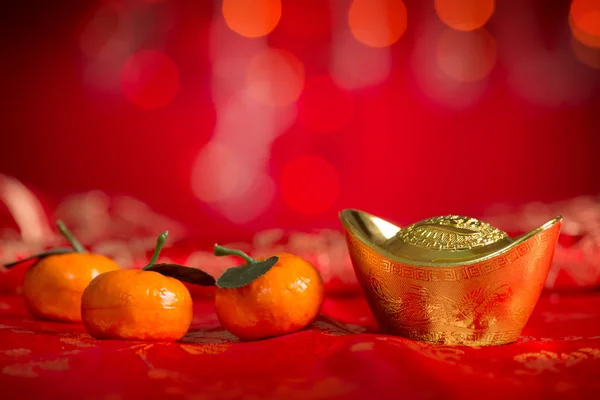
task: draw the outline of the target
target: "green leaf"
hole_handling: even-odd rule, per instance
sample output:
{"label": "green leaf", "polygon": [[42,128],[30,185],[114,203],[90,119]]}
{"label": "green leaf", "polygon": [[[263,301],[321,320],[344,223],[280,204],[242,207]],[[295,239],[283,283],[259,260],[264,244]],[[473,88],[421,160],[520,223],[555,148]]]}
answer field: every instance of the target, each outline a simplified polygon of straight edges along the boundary
{"label": "green leaf", "polygon": [[5,268],[9,269],[15,266],[26,262],[34,259],[38,259],[38,261],[49,256],[56,255],[64,254],[75,253],[75,250],[71,248],[53,248],[55,249],[50,249],[43,252],[32,255],[24,259],[11,262],[12,263],[3,264]]}
{"label": "green leaf", "polygon": [[216,281],[216,285],[221,288],[226,288],[233,289],[245,286],[249,284],[268,272],[279,260],[278,256],[273,256],[262,262],[250,263],[245,265],[228,268]]}
{"label": "green leaf", "polygon": [[202,286],[215,286],[215,279],[207,273],[199,269],[175,264],[162,263],[164,264],[155,264],[148,267],[144,270],[157,272],[165,276],[172,277],[181,281]]}

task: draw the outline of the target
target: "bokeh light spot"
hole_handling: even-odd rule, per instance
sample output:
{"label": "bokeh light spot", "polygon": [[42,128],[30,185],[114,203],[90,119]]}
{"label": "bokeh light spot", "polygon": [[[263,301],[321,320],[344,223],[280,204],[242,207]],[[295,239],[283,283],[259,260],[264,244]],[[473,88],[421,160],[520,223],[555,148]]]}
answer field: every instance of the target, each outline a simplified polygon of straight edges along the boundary
{"label": "bokeh light spot", "polygon": [[248,88],[251,94],[262,103],[270,106],[281,107],[287,106],[297,100],[304,86],[305,74],[304,67],[301,61],[295,56],[289,52],[284,50],[267,48],[252,58],[248,66],[246,77]]}
{"label": "bokeh light spot", "polygon": [[336,84],[343,88],[351,90],[364,88],[380,84],[386,80],[391,72],[392,66],[391,48],[377,48],[366,46],[359,42],[349,33],[344,32],[344,35],[337,35],[334,39],[329,70],[332,77]]}
{"label": "bokeh light spot", "polygon": [[574,38],[583,44],[590,47],[600,48],[600,36],[592,35],[588,33],[582,29],[576,24],[571,16],[569,16],[569,24]]}
{"label": "bokeh light spot", "polygon": [[354,113],[354,99],[351,93],[341,89],[336,85],[330,76],[326,75],[318,75],[307,78],[305,89],[298,102],[298,121],[300,124],[314,132],[321,133],[332,133],[340,130],[346,126],[352,120]]}
{"label": "bokeh light spot", "polygon": [[472,82],[481,80],[488,76],[496,63],[497,59],[497,49],[495,40],[484,28],[468,32],[459,31],[447,28],[440,36],[437,47],[436,57],[439,68],[448,76],[460,82]]}
{"label": "bokeh light spot", "polygon": [[470,31],[480,28],[485,25],[493,14],[495,9],[495,0],[435,0],[435,6],[436,12],[441,21],[451,28],[462,31]]}
{"label": "bokeh light spot", "polygon": [[591,47],[600,48],[600,0],[589,1],[583,0],[574,0],[571,5],[569,16],[569,23],[573,36],[580,42],[586,46]]}
{"label": "bokeh light spot", "polygon": [[573,20],[574,24],[589,35],[600,37],[600,0],[572,0],[570,11],[570,16]]}
{"label": "bokeh light spot", "polygon": [[281,0],[223,0],[222,9],[223,16],[230,29],[239,34],[246,37],[253,38],[264,36],[270,33],[277,25],[281,17]]}
{"label": "bokeh light spot", "polygon": [[272,179],[268,174],[258,173],[260,174],[252,174],[252,184],[238,196],[230,198],[216,204],[217,209],[230,221],[241,224],[249,222],[255,219],[268,210],[275,195],[276,189],[275,184]]}
{"label": "bokeh light spot", "polygon": [[151,50],[143,50],[136,53],[127,60],[122,69],[121,76],[121,85],[123,92],[128,100],[139,107],[146,109],[156,109],[164,106],[171,102],[178,92],[180,82],[179,71],[176,65],[169,56],[159,51]]}
{"label": "bokeh light spot", "polygon": [[573,53],[578,60],[585,65],[592,68],[596,69],[600,69],[600,48],[592,47],[587,46],[579,41],[575,38],[572,38],[571,43]]}
{"label": "bokeh light spot", "polygon": [[368,46],[375,47],[387,47],[397,42],[407,29],[407,10],[402,0],[353,0],[348,13],[348,24],[352,33],[357,40]]}
{"label": "bokeh light spot", "polygon": [[210,203],[222,201],[230,197],[235,192],[239,181],[240,173],[240,164],[234,152],[227,146],[215,142],[206,144],[200,152],[192,168],[192,190],[197,198],[205,202]]}
{"label": "bokeh light spot", "polygon": [[337,172],[333,166],[324,158],[317,156],[302,156],[293,160],[286,165],[282,172],[280,184],[280,189],[282,197],[286,204],[293,209],[298,212],[306,214],[317,214],[328,210],[335,202],[339,194],[339,180]]}

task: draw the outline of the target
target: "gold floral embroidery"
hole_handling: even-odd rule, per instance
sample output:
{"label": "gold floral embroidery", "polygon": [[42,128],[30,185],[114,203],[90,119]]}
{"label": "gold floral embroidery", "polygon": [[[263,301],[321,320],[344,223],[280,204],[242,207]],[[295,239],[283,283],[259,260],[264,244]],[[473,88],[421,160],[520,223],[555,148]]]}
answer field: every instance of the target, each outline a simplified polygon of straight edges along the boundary
{"label": "gold floral embroidery", "polygon": [[152,379],[164,380],[166,379],[178,381],[182,382],[183,381],[192,381],[188,378],[187,378],[180,373],[179,372],[171,371],[163,369],[156,368],[152,368],[148,370],[148,377]]}
{"label": "gold floral embroidery", "polygon": [[362,343],[357,343],[351,346],[350,349],[353,352],[368,351],[372,350],[374,346],[374,342],[360,342]]}
{"label": "gold floral embroidery", "polygon": [[13,329],[11,329],[11,332],[15,333],[26,334],[35,334],[35,332],[27,330]]}
{"label": "gold floral embroidery", "polygon": [[134,350],[134,354],[136,354],[148,367],[149,368],[153,368],[153,366],[148,360],[147,356],[148,350],[154,346],[154,344],[135,344],[127,348],[121,350]]}
{"label": "gold floral embroidery", "polygon": [[2,369],[2,373],[8,375],[20,377],[34,378],[40,375],[34,370],[36,367],[42,370],[53,371],[64,371],[70,368],[68,358],[60,358],[53,360],[32,362],[15,364],[10,366],[7,366]]}
{"label": "gold floral embroidery", "polygon": [[190,354],[197,355],[214,355],[223,353],[227,351],[231,348],[231,344],[213,344],[207,343],[209,344],[188,345],[190,344],[181,344],[180,348]]}
{"label": "gold floral embroidery", "polygon": [[61,358],[53,360],[40,362],[35,363],[40,369],[50,371],[64,371],[70,368],[69,364],[69,360],[66,358]]}
{"label": "gold floral embroidery", "polygon": [[394,344],[399,347],[406,347],[419,352],[426,357],[442,362],[451,364],[455,364],[460,361],[465,352],[465,351],[455,347],[445,346],[433,346],[427,343],[408,340],[403,338],[395,337],[384,336],[376,338],[378,340],[387,342],[391,344]]}
{"label": "gold floral embroidery", "polygon": [[[210,332],[194,331],[187,334],[179,343],[180,348],[190,354],[199,355],[213,355],[220,354],[228,350],[231,346],[231,341],[237,341],[237,339],[227,331]],[[174,346],[177,344],[171,343],[134,343],[130,346],[120,349],[120,351],[133,351],[147,366],[153,375],[150,377],[159,378],[166,370],[155,369],[154,365],[149,361],[148,354],[151,349],[156,346]],[[179,378],[183,379],[181,375]]]}
{"label": "gold floral embroidery", "polygon": [[71,345],[80,348],[88,348],[97,346],[97,341],[87,334],[83,333],[68,333],[61,335],[59,340],[63,343]]}
{"label": "gold floral embroidery", "polygon": [[600,350],[589,348],[582,348],[569,353],[557,353],[545,350],[535,353],[526,353],[515,356],[514,360],[522,364],[526,369],[519,369],[515,371],[516,374],[525,375],[538,375],[547,372],[559,373],[562,369],[569,368],[586,360],[595,359],[600,359]]}
{"label": "gold floral embroidery", "polygon": [[459,349],[454,347],[434,346],[428,346],[420,344],[415,344],[418,342],[409,342],[407,347],[417,350],[423,355],[429,358],[446,363],[455,364],[460,361],[462,357],[465,353],[464,350]]}
{"label": "gold floral embroidery", "polygon": [[23,348],[15,348],[17,349],[13,349],[4,351],[4,355],[5,354],[12,357],[25,356],[31,354],[31,350]]}
{"label": "gold floral embroidery", "polygon": [[2,369],[2,374],[9,375],[19,377],[25,377],[32,378],[40,376],[35,372],[33,370],[34,366],[29,363],[24,364],[16,364],[11,366],[7,366]]}

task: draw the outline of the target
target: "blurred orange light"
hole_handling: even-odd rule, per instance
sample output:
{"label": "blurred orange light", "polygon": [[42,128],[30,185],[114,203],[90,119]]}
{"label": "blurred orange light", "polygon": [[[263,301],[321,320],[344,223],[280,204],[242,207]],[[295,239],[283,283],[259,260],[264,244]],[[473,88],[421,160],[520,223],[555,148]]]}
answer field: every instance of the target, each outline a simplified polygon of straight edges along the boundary
{"label": "blurred orange light", "polygon": [[573,36],[577,40],[583,44],[590,47],[600,48],[600,36],[592,35],[581,29],[574,21],[572,17],[569,17],[569,22]]}
{"label": "blurred orange light", "polygon": [[387,47],[397,42],[407,29],[407,10],[402,0],[353,0],[349,10],[348,19],[349,28],[356,39],[366,45],[372,47]]}
{"label": "blurred orange light", "polygon": [[574,37],[573,37],[571,41],[572,50],[576,58],[582,63],[592,68],[596,69],[600,69],[600,48],[592,47],[587,46],[579,41]]}
{"label": "blurred orange light", "polygon": [[306,214],[317,214],[325,211],[331,207],[337,199],[339,192],[339,180],[337,172],[333,166],[323,157],[315,156],[301,156],[291,161],[284,168],[280,179],[280,190],[284,201],[294,210]]}
{"label": "blurred orange light", "polygon": [[569,23],[574,37],[583,44],[587,46],[600,48],[600,0],[573,0],[569,16]]}
{"label": "blurred orange light", "polygon": [[441,21],[451,28],[462,31],[469,31],[477,29],[485,25],[495,11],[495,0],[435,0],[435,7],[437,14]]}
{"label": "blurred orange light", "polygon": [[474,82],[485,78],[491,71],[496,63],[497,57],[497,52],[496,43],[493,37],[483,28],[477,30],[468,32],[459,31],[451,29],[446,29],[441,35],[438,42],[436,57],[438,66],[445,74],[454,79],[461,82]]}
{"label": "blurred orange light", "polygon": [[264,36],[270,33],[277,25],[281,17],[281,0],[223,0],[222,8],[223,16],[230,29],[243,36],[253,38]]}
{"label": "blurred orange light", "polygon": [[122,69],[121,74],[121,86],[124,94],[129,101],[144,109],[156,109],[165,106],[172,101],[178,92],[180,82],[179,71],[176,65],[169,56],[159,51],[153,50],[144,50],[136,53],[127,60]]}
{"label": "blurred orange light", "polygon": [[600,36],[600,0],[573,0],[571,6],[570,15],[577,26],[588,34],[596,36]]}
{"label": "blurred orange light", "polygon": [[246,81],[250,92],[256,99],[264,104],[279,107],[283,107],[289,105],[297,100],[304,86],[305,73],[303,64],[299,59],[288,51],[277,49],[268,48],[255,55],[250,62],[246,74]]}

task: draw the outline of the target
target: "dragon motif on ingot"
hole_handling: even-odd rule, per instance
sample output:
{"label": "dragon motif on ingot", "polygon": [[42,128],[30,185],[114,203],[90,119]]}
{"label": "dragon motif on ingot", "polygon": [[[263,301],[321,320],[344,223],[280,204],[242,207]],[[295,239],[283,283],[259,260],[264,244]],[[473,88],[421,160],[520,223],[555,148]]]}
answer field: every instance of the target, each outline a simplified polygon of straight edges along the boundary
{"label": "dragon motif on ingot", "polygon": [[520,321],[528,315],[527,310],[523,309],[511,314],[507,305],[511,303],[513,292],[510,286],[506,284],[489,285],[484,287],[479,287],[465,293],[458,301],[419,285],[408,285],[406,291],[393,295],[387,285],[381,271],[371,270],[368,276],[368,281],[373,293],[377,296],[381,306],[381,310],[390,318],[397,322],[402,329],[419,331],[428,330],[433,326],[438,330],[442,331],[446,330],[451,331],[461,328],[476,332],[484,333],[496,324],[499,319],[514,318]]}
{"label": "dragon motif on ingot", "polygon": [[359,210],[347,209],[340,212],[340,219],[345,230],[352,263],[371,310],[379,325],[388,333],[419,341],[448,345],[465,345],[474,346],[507,344],[517,340],[531,314],[543,287],[560,231],[562,217],[558,216],[529,232],[514,238],[487,223],[469,217],[450,215],[426,219],[404,228]]}

